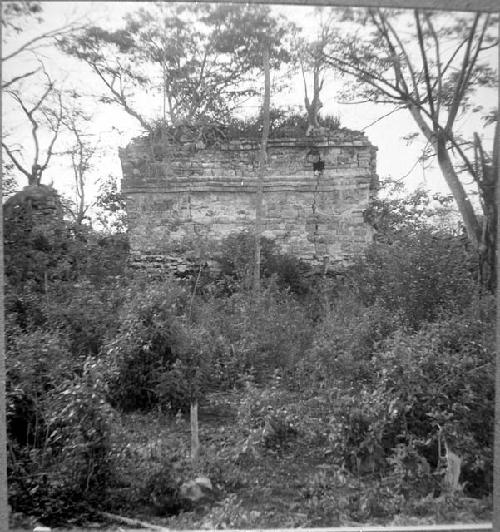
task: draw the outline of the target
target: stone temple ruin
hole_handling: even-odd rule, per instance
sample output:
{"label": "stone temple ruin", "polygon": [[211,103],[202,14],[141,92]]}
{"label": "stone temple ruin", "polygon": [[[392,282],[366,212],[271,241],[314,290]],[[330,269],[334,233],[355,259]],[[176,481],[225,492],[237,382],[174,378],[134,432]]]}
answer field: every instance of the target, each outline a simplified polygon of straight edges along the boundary
{"label": "stone temple ruin", "polygon": [[[136,138],[120,152],[123,174],[122,191],[125,195],[132,262],[136,264],[165,265],[182,270],[189,261],[205,261],[220,241],[230,234],[253,229],[255,220],[260,139],[238,139],[207,146],[202,142],[186,140],[171,141]],[[333,267],[347,262],[362,251],[372,238],[372,230],[362,217],[377,186],[376,149],[363,133],[342,129],[291,138],[270,138],[268,145],[268,158],[263,187],[263,236],[273,239],[282,252],[294,255],[314,265]]]}

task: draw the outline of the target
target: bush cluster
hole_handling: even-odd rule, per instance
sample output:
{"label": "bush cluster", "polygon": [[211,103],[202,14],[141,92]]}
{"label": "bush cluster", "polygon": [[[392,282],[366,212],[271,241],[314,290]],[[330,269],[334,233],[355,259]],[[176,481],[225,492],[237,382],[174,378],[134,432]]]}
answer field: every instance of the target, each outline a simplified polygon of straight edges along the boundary
{"label": "bush cluster", "polygon": [[[263,121],[262,115],[254,117],[243,119],[233,118],[224,123],[210,122],[200,122],[193,124],[167,125],[163,120],[159,120],[154,123],[150,135],[151,142],[160,141],[178,142],[201,141],[208,147],[235,139],[260,139],[262,135]],[[270,113],[270,138],[290,138],[301,137],[305,135],[309,126],[309,121],[307,115],[291,108],[271,108]],[[320,126],[332,131],[340,130],[340,121],[338,116],[328,115],[319,117]]]}
{"label": "bush cluster", "polygon": [[49,524],[62,524],[75,515],[91,515],[99,506],[108,483],[112,477],[112,469],[109,458],[109,419],[112,414],[96,388],[87,379],[80,360],[73,358],[69,348],[71,343],[61,333],[38,330],[27,333],[10,332],[8,340],[7,420],[9,448],[9,501],[15,511],[28,513]]}
{"label": "bush cluster", "polygon": [[[493,399],[494,307],[490,297],[477,284],[476,259],[459,233],[423,220],[421,212],[435,214],[425,196],[419,193],[406,200],[376,203],[367,217],[378,227],[379,237],[363,256],[334,279],[316,275],[295,258],[281,255],[270,240],[262,240],[262,288],[258,295],[251,290],[253,238],[248,232],[228,237],[219,249],[220,276],[209,275],[202,282],[167,277],[155,280],[126,270],[126,247],[118,237],[109,241],[88,230],[71,228],[21,240],[6,243],[7,285],[8,413],[10,502],[14,510],[32,514],[49,524],[61,523],[76,514],[84,515],[108,504],[120,506],[114,470],[124,472],[141,449],[118,451],[113,439],[120,415],[184,415],[195,400],[202,405],[211,393],[236,393],[241,400],[234,427],[237,435],[220,455],[243,466],[243,455],[290,452],[299,444],[326,452],[347,485],[356,481],[367,489],[363,501],[345,497],[345,511],[356,518],[422,509],[416,501],[431,500],[457,490],[478,498],[491,493]],[[152,479],[122,500],[129,504],[147,500],[165,515],[182,509],[178,488],[188,465],[174,466],[172,450],[149,473]],[[220,485],[236,489],[235,473],[207,454],[202,463],[217,473]],[[459,485],[450,487],[446,464],[451,452],[462,461]],[[331,504],[332,495],[324,481],[318,481],[307,500]],[[28,265],[16,270],[18,261]]]}
{"label": "bush cluster", "polygon": [[[125,272],[126,247],[117,236],[111,244],[89,229],[73,226],[56,217],[44,225],[30,228],[30,219],[20,216],[4,220],[9,230],[5,237],[6,279],[7,408],[9,501],[13,511],[27,513],[50,525],[63,524],[75,517],[89,516],[103,505],[107,488],[113,477],[109,450],[110,423],[113,413],[88,372],[88,362],[100,352],[106,336],[116,325],[114,311],[119,300],[118,280]],[[15,215],[23,212],[21,204]]]}
{"label": "bush cluster", "polygon": [[[252,289],[255,255],[255,239],[253,233],[246,231],[232,234],[224,239],[215,258],[220,269],[219,287],[223,283],[224,293],[238,292],[244,289]],[[278,288],[300,295],[308,293],[311,287],[304,274],[310,273],[310,266],[293,256],[281,253],[274,242],[266,237],[261,237],[261,278],[265,280],[273,278]]]}

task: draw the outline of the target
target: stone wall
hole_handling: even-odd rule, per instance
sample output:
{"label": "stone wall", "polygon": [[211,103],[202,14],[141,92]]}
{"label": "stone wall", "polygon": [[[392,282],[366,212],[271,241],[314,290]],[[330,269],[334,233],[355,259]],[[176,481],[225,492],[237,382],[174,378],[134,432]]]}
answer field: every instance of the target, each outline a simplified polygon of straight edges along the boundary
{"label": "stone wall", "polygon": [[[25,233],[51,235],[60,230],[63,219],[63,210],[61,200],[55,189],[50,186],[44,185],[31,185],[24,188],[7,199],[4,205],[3,213],[5,222],[14,224],[18,230],[22,229]],[[9,239],[10,235],[6,234],[6,239]]]}
{"label": "stone wall", "polygon": [[[139,260],[179,262],[179,256],[203,256],[227,235],[253,228],[255,220],[255,204],[258,179],[259,141],[242,139],[209,147],[200,142],[183,141],[172,143],[138,138],[120,152],[123,173],[122,190],[126,198],[131,253]],[[371,230],[362,217],[377,183],[376,168],[376,149],[362,133],[344,130],[299,138],[271,138],[268,147],[268,162],[264,179],[263,210],[263,235],[274,240],[283,252],[294,254],[314,264],[342,263],[359,254],[372,238]],[[315,171],[307,154],[316,149],[324,162],[324,171]]]}

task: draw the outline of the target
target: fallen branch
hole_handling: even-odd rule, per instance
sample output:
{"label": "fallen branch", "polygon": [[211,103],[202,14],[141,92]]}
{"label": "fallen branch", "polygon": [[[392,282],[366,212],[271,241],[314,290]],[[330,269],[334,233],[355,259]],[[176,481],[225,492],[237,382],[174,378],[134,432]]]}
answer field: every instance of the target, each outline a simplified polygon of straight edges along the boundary
{"label": "fallen branch", "polygon": [[165,532],[169,531],[169,528],[159,526],[136,519],[129,518],[115,514],[100,511],[96,514],[109,520],[122,523],[133,527],[137,527]]}

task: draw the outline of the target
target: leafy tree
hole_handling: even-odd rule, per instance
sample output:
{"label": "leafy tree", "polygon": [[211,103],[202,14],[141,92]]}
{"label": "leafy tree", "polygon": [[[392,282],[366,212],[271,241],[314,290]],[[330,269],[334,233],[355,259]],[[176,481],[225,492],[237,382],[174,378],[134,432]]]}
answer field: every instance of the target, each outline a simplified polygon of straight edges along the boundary
{"label": "leafy tree", "polygon": [[389,243],[400,236],[413,236],[424,229],[434,233],[443,230],[449,232],[450,236],[461,237],[463,232],[459,223],[459,216],[454,206],[452,196],[439,193],[432,194],[423,188],[419,188],[408,194],[404,189],[404,185],[399,181],[389,180],[381,182],[377,197],[372,200],[369,207],[364,213],[364,218],[376,231],[375,241]]}
{"label": "leafy tree", "polygon": [[118,30],[111,32],[99,27],[92,26],[79,33],[61,38],[57,43],[63,51],[87,63],[95,74],[101,79],[107,89],[107,96],[103,96],[100,100],[106,103],[115,103],[123,107],[126,112],[138,120],[142,127],[148,131],[150,124],[132,107],[130,93],[132,89],[136,89],[137,85],[145,85],[147,80],[137,71],[132,70],[130,59],[125,55],[134,43],[125,30]]}
{"label": "leafy tree", "polygon": [[102,101],[119,104],[147,130],[152,131],[151,120],[140,112],[132,103],[135,94],[142,89],[152,92],[160,91],[163,122],[169,124],[219,122],[226,120],[242,98],[257,93],[252,85],[252,73],[262,65],[262,54],[260,40],[265,35],[276,51],[274,58],[275,65],[289,56],[280,42],[285,36],[286,24],[271,16],[268,8],[249,6],[222,6],[200,5],[187,7],[175,4],[158,4],[149,9],[141,9],[136,13],[127,16],[123,27],[112,32],[98,27],[92,27],[77,35],[60,40],[60,46],[65,52],[86,62],[107,87],[107,94]]}
{"label": "leafy tree", "polygon": [[[37,1],[14,1],[10,2],[2,2],[2,11],[1,24],[3,31],[2,40],[4,48],[1,60],[4,73],[8,65],[14,61],[18,62],[22,56],[28,53],[37,55],[40,48],[54,43],[56,39],[83,27],[75,23],[69,23],[55,29],[40,33],[16,46],[13,50],[5,49],[5,45],[8,45],[10,38],[14,35],[18,35],[22,33],[24,24],[34,18],[39,23],[43,21],[42,12],[42,3]],[[10,78],[3,76],[2,83],[2,89],[4,90],[16,84],[20,81],[34,75],[40,71],[40,68],[36,68]]]}
{"label": "leafy tree", "polygon": [[[20,1],[22,2],[6,2],[2,3],[2,12],[1,23],[3,32],[2,39],[4,46],[8,40],[9,35],[13,33],[18,34],[22,32],[21,22],[40,13],[42,9],[40,2]],[[2,54],[2,66],[5,67],[5,63],[10,59],[16,58],[24,51],[28,49],[38,41],[36,40],[25,43],[12,52],[6,54]],[[2,89],[4,90],[21,80],[30,77],[36,73],[39,69],[35,69],[14,77],[7,80],[2,79]],[[37,40],[44,40],[43,36]],[[38,15],[38,21],[42,20]]]}
{"label": "leafy tree", "polygon": [[117,178],[109,176],[105,179],[101,180],[96,202],[97,214],[97,220],[102,226],[106,233],[125,233],[126,229],[126,204],[124,196],[118,189]]}
{"label": "leafy tree", "polygon": [[[221,50],[229,51],[228,46],[234,49],[236,61],[244,65],[250,71],[256,68],[262,69],[264,73],[264,95],[262,107],[262,116],[263,124],[259,157],[259,175],[257,187],[255,233],[254,289],[257,294],[260,290],[261,233],[262,219],[263,182],[267,160],[267,145],[270,129],[270,110],[271,88],[270,71],[271,65],[275,67],[291,59],[288,52],[281,42],[286,30],[290,31],[294,27],[290,25],[285,27],[276,23],[270,16],[269,8],[246,8],[243,12],[225,7],[222,12],[225,18],[231,22],[231,26],[235,31],[225,36]],[[245,28],[244,32],[240,31]]]}
{"label": "leafy tree", "polygon": [[[496,129],[493,153],[488,153],[477,138],[476,145],[482,156],[482,164],[475,164],[469,155],[474,143],[461,137],[457,127],[459,118],[475,111],[473,95],[479,86],[496,86],[496,73],[483,59],[485,51],[497,45],[495,16],[490,14],[461,15],[451,19],[441,14],[415,10],[411,16],[401,11],[371,9],[367,11],[347,11],[347,21],[357,23],[357,28],[335,39],[325,52],[325,60],[338,71],[354,78],[356,83],[352,90],[366,101],[392,104],[409,112],[437,158],[438,165],[456,202],[468,235],[483,262],[485,283],[492,288],[494,281],[496,219],[497,215],[494,197],[498,164],[498,121]],[[470,193],[460,177],[465,174],[473,179],[480,193],[482,217],[474,211]],[[412,31],[399,30],[404,24]]]}
{"label": "leafy tree", "polygon": [[351,286],[356,286],[357,295],[367,306],[379,302],[394,315],[398,315],[408,327],[418,328],[425,322],[436,320],[444,310],[461,308],[477,293],[478,263],[477,258],[468,239],[458,227],[442,222],[443,218],[448,220],[452,199],[438,194],[432,195],[421,189],[402,197],[396,197],[392,186],[389,197],[376,199],[365,213],[365,218],[376,230],[375,241],[366,251],[363,257],[358,258],[349,273]]}
{"label": "leafy tree", "polygon": [[17,181],[13,173],[14,167],[13,163],[3,160],[2,161],[2,197],[4,198],[10,195],[15,192],[18,186]]}
{"label": "leafy tree", "polygon": [[[325,20],[322,16],[325,11],[319,10],[321,18],[315,39],[309,42],[304,39],[299,39],[297,43],[298,49],[298,57],[300,64],[303,79],[304,89],[304,104],[307,112],[309,128],[316,128],[320,126],[319,119],[319,112],[323,105],[320,99],[320,94],[324,86],[327,65],[325,61],[325,49],[333,41],[335,36],[334,29],[334,12],[329,12]],[[306,79],[306,74],[309,70],[313,75],[312,99],[309,98],[308,85]]]}
{"label": "leafy tree", "polygon": [[13,1],[11,2],[4,2],[2,5],[2,17],[1,24],[4,29],[10,28],[17,32],[21,32],[22,28],[19,24],[19,19],[26,17],[30,17],[39,14],[42,10],[40,1]]}
{"label": "leafy tree", "polygon": [[[253,27],[262,24],[269,30],[275,21],[270,17],[268,9],[245,8],[242,13],[241,8],[218,6],[193,6],[159,4],[153,9],[141,9],[138,13],[127,16],[125,29],[135,43],[130,49],[134,64],[147,62],[159,68],[159,78],[150,80],[162,92],[163,121],[173,124],[213,120],[221,121],[221,117],[227,116],[243,97],[255,94],[255,89],[244,83],[249,81],[248,75],[260,59],[247,55],[251,45],[246,34],[246,54],[234,50],[241,45],[235,39],[240,37],[244,24],[236,12]],[[200,28],[195,30],[193,24]]]}

